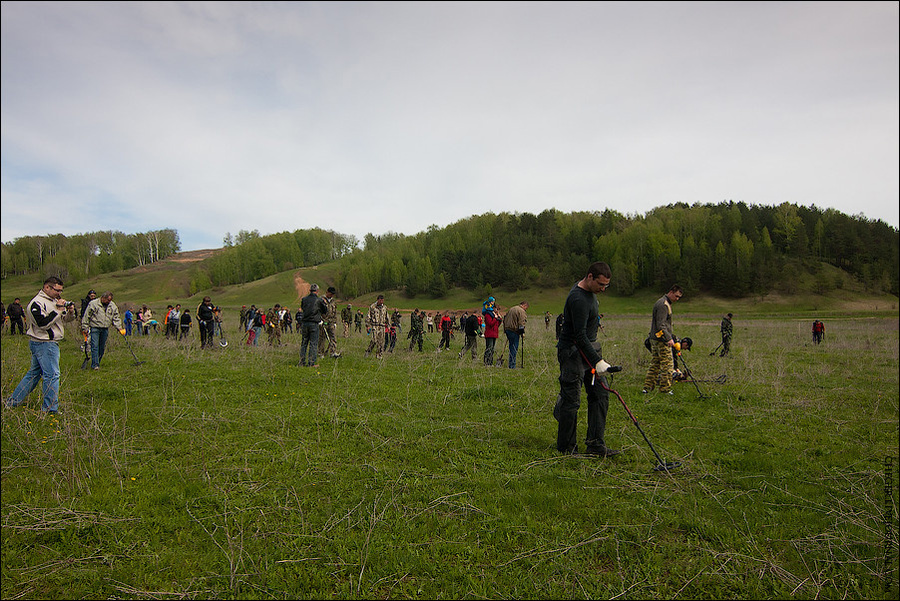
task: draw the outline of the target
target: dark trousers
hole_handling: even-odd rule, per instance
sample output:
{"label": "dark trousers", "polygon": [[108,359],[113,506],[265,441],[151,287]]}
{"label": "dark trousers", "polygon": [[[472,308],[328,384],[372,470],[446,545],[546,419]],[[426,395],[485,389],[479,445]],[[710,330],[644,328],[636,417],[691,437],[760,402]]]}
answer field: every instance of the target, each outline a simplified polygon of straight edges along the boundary
{"label": "dark trousers", "polygon": [[317,358],[319,334],[319,327],[318,322],[308,321],[302,321],[301,326],[302,340],[300,354],[300,365],[307,366],[313,366],[317,363]]}
{"label": "dark trousers", "polygon": [[215,322],[211,320],[203,321],[199,321],[199,326],[201,342],[201,348],[205,348],[213,345],[213,339],[215,327]]}
{"label": "dark trousers", "polygon": [[24,325],[22,317],[10,317],[10,335],[15,334],[16,329],[18,326],[19,334],[24,334]]}
{"label": "dark trousers", "polygon": [[485,337],[484,365],[493,365],[494,359],[494,351],[497,340],[496,338]]}
{"label": "dark trousers", "polygon": [[605,429],[609,403],[609,392],[602,387],[606,384],[605,376],[597,376],[594,384],[591,383],[593,377],[577,348],[573,346],[568,349],[558,349],[557,356],[560,367],[560,390],[554,412],[554,416],[558,422],[557,449],[565,454],[575,452],[578,410],[580,406],[581,386],[585,388],[588,403],[586,445],[588,449],[605,447]]}

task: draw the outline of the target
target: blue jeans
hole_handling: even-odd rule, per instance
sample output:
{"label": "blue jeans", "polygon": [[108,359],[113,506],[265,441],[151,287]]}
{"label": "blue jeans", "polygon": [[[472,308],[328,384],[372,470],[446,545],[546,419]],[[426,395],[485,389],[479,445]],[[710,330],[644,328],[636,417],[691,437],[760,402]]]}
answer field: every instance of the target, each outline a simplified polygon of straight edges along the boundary
{"label": "blue jeans", "polygon": [[317,361],[317,356],[319,333],[319,326],[317,322],[310,322],[304,321],[301,326],[302,340],[300,354],[300,365],[309,366],[314,366]]}
{"label": "blue jeans", "polygon": [[516,358],[518,350],[520,338],[520,334],[516,331],[510,330],[504,330],[508,340],[509,350],[509,354],[508,367],[512,369],[516,367]]}
{"label": "blue jeans", "polygon": [[108,328],[101,328],[91,327],[90,333],[91,351],[91,364],[92,368],[99,367],[100,362],[105,352],[105,348],[108,337]]}
{"label": "blue jeans", "polygon": [[60,351],[58,343],[54,341],[38,341],[30,340],[29,345],[32,356],[31,366],[16,388],[7,402],[9,406],[14,407],[21,405],[25,399],[37,386],[39,380],[43,379],[43,398],[42,411],[58,412],[58,400],[60,373],[59,364]]}

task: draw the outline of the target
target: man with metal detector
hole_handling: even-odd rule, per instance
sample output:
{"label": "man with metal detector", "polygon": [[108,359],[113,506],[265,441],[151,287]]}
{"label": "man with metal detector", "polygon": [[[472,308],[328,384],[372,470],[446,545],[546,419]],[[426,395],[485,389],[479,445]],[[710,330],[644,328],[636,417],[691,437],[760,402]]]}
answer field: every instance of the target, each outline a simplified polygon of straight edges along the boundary
{"label": "man with metal detector", "polygon": [[599,326],[599,304],[596,295],[608,288],[611,278],[611,270],[604,261],[591,264],[585,276],[573,286],[566,300],[563,312],[564,317],[557,347],[557,357],[560,367],[560,390],[554,410],[554,416],[558,422],[557,445],[558,451],[565,454],[577,453],[576,435],[578,410],[580,406],[581,386],[585,388],[588,405],[586,444],[586,454],[602,457],[612,457],[622,452],[607,447],[605,441],[605,431],[609,402],[609,393],[604,373],[620,370],[609,365],[602,357],[600,345],[597,341]]}
{"label": "man with metal detector", "polygon": [[732,313],[728,313],[722,320],[720,327],[722,342],[722,349],[719,356],[724,357],[729,354],[731,341],[733,333]]}
{"label": "man with metal detector", "polygon": [[101,361],[104,354],[110,325],[115,327],[124,338],[126,333],[120,318],[117,306],[113,301],[113,293],[107,290],[99,298],[95,298],[89,302],[82,316],[82,330],[89,335],[90,343],[91,364],[92,370],[99,370]]}
{"label": "man with metal detector", "polygon": [[201,345],[201,349],[209,347],[213,348],[213,341],[215,325],[215,318],[214,309],[209,296],[205,296],[199,305],[197,311],[198,326],[200,331]]}
{"label": "man with metal detector", "polygon": [[44,281],[41,291],[27,304],[26,317],[27,327],[25,332],[28,338],[32,358],[30,367],[11,395],[5,402],[6,407],[17,407],[23,403],[28,395],[36,388],[39,381],[43,378],[43,392],[42,411],[48,414],[56,414],[58,410],[60,371],[59,366],[59,341],[63,339],[65,332],[64,323],[75,320],[75,303],[62,299],[63,283],[57,276],[50,276]]}
{"label": "man with metal detector", "polygon": [[647,393],[653,390],[658,383],[660,392],[666,394],[672,394],[672,374],[675,367],[671,350],[676,342],[672,326],[672,304],[683,297],[683,289],[677,284],[671,287],[669,291],[654,304],[649,338],[651,347],[652,359],[646,375],[642,392]]}

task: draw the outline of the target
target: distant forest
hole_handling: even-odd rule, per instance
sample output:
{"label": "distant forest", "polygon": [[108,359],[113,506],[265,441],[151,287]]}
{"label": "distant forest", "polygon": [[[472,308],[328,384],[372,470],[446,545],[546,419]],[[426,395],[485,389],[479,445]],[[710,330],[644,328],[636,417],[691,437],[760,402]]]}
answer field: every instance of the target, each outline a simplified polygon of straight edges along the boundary
{"label": "distant forest", "polygon": [[[615,211],[563,213],[552,209],[536,214],[489,213],[464,219],[442,229],[433,228],[413,236],[394,235],[366,236],[364,248],[341,257],[338,285],[344,296],[351,297],[376,290],[404,288],[409,295],[429,294],[440,298],[452,285],[485,291],[501,287],[516,289],[537,284],[549,287],[567,286],[581,278],[591,261],[601,260],[611,264],[614,293],[627,296],[642,288],[665,290],[673,283],[722,296],[739,297],[782,289],[789,292],[800,268],[814,273],[828,262],[858,279],[870,292],[900,293],[900,235],[895,227],[860,216],[848,216],[832,209],[807,208],[787,203],[776,206],[749,206],[744,203],[727,202],[718,204],[676,204],[654,209],[643,216],[626,216]],[[841,284],[837,281],[822,281],[821,290],[829,290]]]}
{"label": "distant forest", "polygon": [[104,273],[110,273],[153,263],[180,251],[180,243],[177,231],[170,228],[136,234],[127,234],[117,231],[104,231],[68,236],[61,234],[20,237],[9,243],[3,243],[0,255],[0,276],[5,277],[26,274],[57,275],[70,284]]}
{"label": "distant forest", "polygon": [[[542,285],[549,287],[567,286],[581,277],[591,261],[604,260],[612,267],[614,293],[627,296],[642,288],[663,289],[676,282],[690,290],[706,291],[721,296],[739,297],[779,290],[789,291],[801,272],[816,274],[827,262],[859,280],[869,292],[900,295],[900,233],[884,222],[825,209],[788,204],[765,206],[728,202],[717,204],[675,204],[654,209],[641,217],[608,210],[597,212],[486,213],[409,236],[400,234],[366,235],[361,249],[357,238],[318,228],[261,236],[256,231],[225,235],[223,250],[199,264],[191,283],[192,291],[253,281],[283,271],[337,261],[337,282],[342,297],[350,298],[378,290],[404,289],[408,295],[441,297],[454,285],[482,292]],[[164,230],[129,236],[116,231],[71,236],[28,236],[2,246],[2,274],[61,273],[68,282],[161,260],[180,250],[176,231]],[[841,286],[841,280],[821,281],[821,291]]]}

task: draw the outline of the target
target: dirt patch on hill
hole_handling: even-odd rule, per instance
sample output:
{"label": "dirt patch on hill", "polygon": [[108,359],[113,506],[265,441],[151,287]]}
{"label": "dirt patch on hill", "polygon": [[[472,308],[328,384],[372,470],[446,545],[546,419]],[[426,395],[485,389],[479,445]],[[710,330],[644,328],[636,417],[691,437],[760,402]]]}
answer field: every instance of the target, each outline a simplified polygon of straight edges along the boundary
{"label": "dirt patch on hill", "polygon": [[169,260],[180,263],[184,263],[201,261],[210,257],[218,253],[222,249],[206,249],[202,250],[181,252],[166,258]]}
{"label": "dirt patch on hill", "polygon": [[298,295],[298,299],[302,299],[304,297],[309,294],[310,284],[303,279],[298,272],[294,276],[294,285]]}

